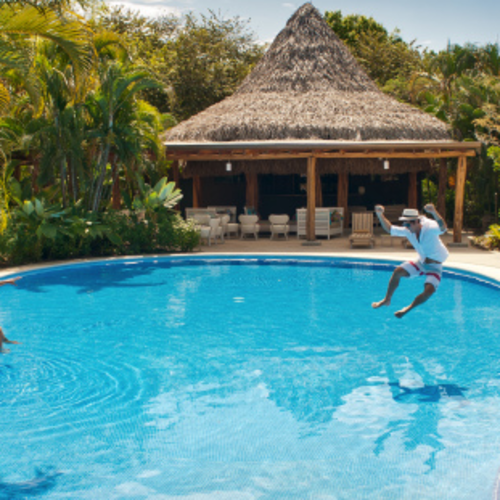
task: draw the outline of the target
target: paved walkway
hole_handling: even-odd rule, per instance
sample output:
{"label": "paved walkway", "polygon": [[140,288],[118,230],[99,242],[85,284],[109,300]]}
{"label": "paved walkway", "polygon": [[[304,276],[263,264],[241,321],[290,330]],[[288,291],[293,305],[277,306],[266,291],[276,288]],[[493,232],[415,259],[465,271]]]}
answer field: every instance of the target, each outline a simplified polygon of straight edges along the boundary
{"label": "paved walkway", "polygon": [[[270,240],[268,235],[263,235],[257,240],[249,238],[244,240],[236,239],[228,239],[223,243],[209,246],[205,245],[200,247],[199,252],[206,254],[300,254],[337,256],[376,259],[389,259],[399,261],[406,261],[417,253],[412,249],[404,249],[399,240],[386,236],[376,235],[376,243],[375,248],[350,248],[348,236],[338,237],[333,237],[329,240],[322,238],[318,239],[319,245],[315,246],[304,245],[305,241],[293,235],[288,239]],[[500,281],[500,252],[485,251],[470,245],[460,247],[449,247],[450,256],[446,262],[446,266],[470,271],[489,276]],[[451,234],[443,236],[443,241],[447,244],[453,242]],[[465,245],[469,242],[468,238],[465,234],[462,240]]]}

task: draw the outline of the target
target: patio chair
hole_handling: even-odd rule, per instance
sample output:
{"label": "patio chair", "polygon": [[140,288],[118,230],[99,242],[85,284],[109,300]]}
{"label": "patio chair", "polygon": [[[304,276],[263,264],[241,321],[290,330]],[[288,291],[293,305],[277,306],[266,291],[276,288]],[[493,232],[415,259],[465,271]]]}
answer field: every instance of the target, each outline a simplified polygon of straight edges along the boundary
{"label": "patio chair", "polygon": [[231,234],[234,234],[237,238],[239,234],[240,224],[236,222],[230,222],[227,224],[226,235],[229,238]]}
{"label": "patio chair", "polygon": [[289,223],[289,216],[285,214],[280,215],[273,214],[269,216],[270,228],[271,234],[270,239],[273,239],[274,235],[279,236],[279,234],[283,234],[286,240],[288,238],[289,226],[288,221]]}
{"label": "patio chair", "polygon": [[[223,235],[223,229],[221,225],[221,219],[217,217],[215,218],[211,218],[209,223],[211,231],[211,233],[210,238],[214,238],[213,239],[216,244],[217,242],[217,238],[219,238],[220,242],[224,242]],[[210,239],[209,240],[209,247],[210,245]]]}
{"label": "patio chair", "polygon": [[352,214],[352,235],[349,237],[351,249],[354,245],[359,246],[367,246],[374,247],[375,241],[373,231],[373,213],[368,212],[366,213],[356,213]]}
{"label": "patio chair", "polygon": [[259,226],[258,221],[259,219],[257,215],[239,215],[240,227],[240,240],[247,234],[253,234],[256,240],[258,238]]}
{"label": "patio chair", "polygon": [[220,221],[221,233],[222,240],[223,242],[228,233],[228,227],[230,219],[230,215],[225,214],[227,215],[223,215],[220,217]]}
{"label": "patio chair", "polygon": [[200,238],[206,240],[209,247],[211,244],[212,231],[210,225],[210,221],[211,219],[209,215],[205,214],[195,214],[190,217],[195,223],[196,227],[200,233]]}

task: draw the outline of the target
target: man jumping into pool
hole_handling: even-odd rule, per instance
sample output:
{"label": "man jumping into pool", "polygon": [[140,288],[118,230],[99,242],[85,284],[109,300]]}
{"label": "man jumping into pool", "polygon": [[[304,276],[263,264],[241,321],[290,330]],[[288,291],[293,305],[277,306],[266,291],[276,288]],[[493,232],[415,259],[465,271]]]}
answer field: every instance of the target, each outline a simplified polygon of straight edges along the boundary
{"label": "man jumping into pool", "polygon": [[[19,342],[15,341],[11,341],[7,339],[1,327],[0,330],[0,353],[7,353],[10,351],[8,350],[3,350],[3,343],[10,344],[19,344]],[[17,277],[9,279],[1,281],[0,282],[0,286],[6,285],[9,284],[16,285],[17,287],[17,281],[22,278],[20,277]]]}
{"label": "man jumping into pool", "polygon": [[402,277],[408,277],[425,276],[424,291],[416,297],[411,304],[396,312],[394,316],[401,318],[412,309],[425,302],[434,294],[440,284],[442,273],[442,264],[448,258],[449,253],[439,236],[445,233],[447,229],[446,223],[437,211],[433,204],[427,204],[423,209],[435,219],[433,220],[419,214],[417,209],[405,209],[399,220],[403,222],[402,226],[392,225],[384,215],[384,207],[380,205],[375,206],[375,211],[383,228],[393,236],[406,237],[418,253],[418,260],[405,262],[395,269],[389,282],[385,298],[381,301],[372,303],[373,308],[390,305],[392,296],[397,288]]}

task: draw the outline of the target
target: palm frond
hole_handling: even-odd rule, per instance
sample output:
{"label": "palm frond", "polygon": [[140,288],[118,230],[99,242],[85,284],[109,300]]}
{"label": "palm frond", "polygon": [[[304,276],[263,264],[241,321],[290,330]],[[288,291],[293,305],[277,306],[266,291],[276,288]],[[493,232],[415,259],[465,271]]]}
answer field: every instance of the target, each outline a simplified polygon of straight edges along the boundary
{"label": "palm frond", "polygon": [[6,87],[0,82],[0,114],[7,110],[10,103],[10,95]]}
{"label": "palm frond", "polygon": [[15,35],[21,35],[29,37],[36,36],[51,40],[63,49],[70,58],[77,74],[80,78],[91,69],[94,61],[94,51],[91,31],[78,20],[61,17],[57,12],[46,9],[42,11],[30,6],[19,9],[13,9],[3,5],[0,9],[0,34]]}

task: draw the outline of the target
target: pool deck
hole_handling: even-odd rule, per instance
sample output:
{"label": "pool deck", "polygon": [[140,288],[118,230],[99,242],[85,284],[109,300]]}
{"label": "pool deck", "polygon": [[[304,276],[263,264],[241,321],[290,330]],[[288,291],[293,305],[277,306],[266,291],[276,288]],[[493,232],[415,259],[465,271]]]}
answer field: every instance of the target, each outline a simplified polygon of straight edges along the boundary
{"label": "pool deck", "polygon": [[[413,248],[404,249],[399,239],[384,235],[375,234],[375,249],[364,247],[351,249],[348,236],[350,232],[341,237],[337,236],[330,239],[319,238],[317,246],[304,244],[305,240],[291,235],[287,241],[283,238],[271,240],[268,235],[263,235],[257,240],[248,237],[244,240],[238,239],[226,239],[224,243],[209,246],[203,245],[199,248],[199,253],[206,254],[261,254],[318,255],[385,260],[405,261],[413,258],[417,254]],[[449,246],[450,255],[444,266],[481,274],[500,281],[500,252],[483,250],[472,246],[469,242],[468,235],[464,234],[462,240],[464,246]],[[453,239],[451,233],[441,237],[446,244],[452,243]]]}
{"label": "pool deck", "polygon": [[[329,240],[322,238],[317,240],[318,245],[306,245],[304,239],[297,239],[296,235],[291,235],[288,240],[282,239],[270,240],[269,235],[263,235],[257,240],[251,238],[243,239],[228,239],[223,243],[209,245],[203,245],[196,250],[194,255],[216,255],[220,254],[239,255],[251,254],[293,255],[307,255],[360,258],[382,260],[392,260],[402,262],[414,258],[416,254],[412,248],[406,249],[401,245],[400,240],[391,238],[387,235],[375,234],[375,248],[358,248],[350,249],[348,233],[341,237],[335,236]],[[484,275],[500,282],[500,252],[482,250],[469,244],[468,234],[464,233],[462,240],[464,246],[455,246],[449,247],[450,255],[444,267],[459,269]],[[56,262],[8,268],[0,271],[0,278],[7,275],[11,276],[25,271],[75,262],[93,262],[100,260],[122,259],[127,257],[91,259],[82,259],[74,261]],[[443,240],[447,245],[452,242],[451,234],[443,235]]]}

